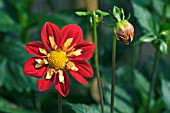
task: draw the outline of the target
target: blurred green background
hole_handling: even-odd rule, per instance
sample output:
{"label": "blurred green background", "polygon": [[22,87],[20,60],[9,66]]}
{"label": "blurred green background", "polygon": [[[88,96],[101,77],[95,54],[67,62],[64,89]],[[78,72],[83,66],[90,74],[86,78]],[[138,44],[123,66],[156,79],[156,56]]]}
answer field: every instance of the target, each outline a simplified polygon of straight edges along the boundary
{"label": "blurred green background", "polygon": [[[123,42],[117,41],[116,70],[115,107],[115,113],[145,113],[148,97],[149,87],[151,82],[150,75],[149,77],[153,64],[155,50],[151,43],[144,43],[138,39],[148,33],[155,33],[155,34],[161,23],[161,18],[164,4],[164,0],[84,0],[0,0],[0,112],[5,113],[57,113],[57,93],[54,87],[48,91],[44,92],[39,92],[36,85],[36,79],[33,77],[29,77],[23,74],[22,70],[23,64],[31,56],[27,54],[24,48],[24,44],[30,41],[41,41],[40,35],[41,29],[46,21],[53,22],[61,28],[66,24],[75,23],[82,27],[84,35],[84,39],[92,41],[93,37],[91,30],[89,27],[88,18],[84,17],[80,17],[75,14],[76,11],[90,11],[98,9],[108,12],[110,12],[114,5],[121,7],[125,10],[125,15],[131,14],[130,22],[134,25],[135,30],[135,34],[133,42],[126,46]],[[97,88],[96,74],[94,72],[94,77],[88,80],[90,84],[86,85],[82,85],[70,77],[71,81],[71,87],[69,95],[63,99],[63,113],[100,113],[99,96]],[[168,45],[162,45],[163,51],[167,51],[166,54],[161,54],[158,64],[156,75],[156,79],[154,91],[154,95],[151,101],[150,113],[170,113],[170,56],[168,53]],[[106,113],[110,112],[111,79],[112,70],[111,69],[112,48],[113,28],[106,27],[101,22],[98,26],[98,35],[100,72],[101,74],[103,84],[105,108]],[[170,18],[170,1],[167,2],[167,25]],[[103,20],[109,24],[113,24],[107,17]],[[91,58],[90,62],[94,70],[94,58]]]}

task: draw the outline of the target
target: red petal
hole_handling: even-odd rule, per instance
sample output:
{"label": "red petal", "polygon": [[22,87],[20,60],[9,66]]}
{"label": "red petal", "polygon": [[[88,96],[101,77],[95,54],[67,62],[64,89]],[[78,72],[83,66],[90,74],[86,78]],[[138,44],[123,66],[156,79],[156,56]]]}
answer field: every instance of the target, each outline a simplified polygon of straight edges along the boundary
{"label": "red petal", "polygon": [[37,84],[39,91],[45,91],[50,89],[52,85],[52,83],[53,83],[51,79],[47,79],[43,78],[42,80],[37,80]]}
{"label": "red petal", "polygon": [[61,40],[61,36],[59,27],[54,24],[50,22],[46,22],[43,27],[41,33],[41,38],[44,44],[48,47],[52,49],[51,46],[49,39],[49,35],[50,36],[54,37],[55,42],[59,47]]}
{"label": "red petal", "polygon": [[88,84],[88,83],[79,73],[75,71],[69,70],[69,71],[74,78],[79,82],[83,84]]}
{"label": "red petal", "polygon": [[74,60],[69,60],[75,64],[75,66],[80,70],[76,71],[76,72],[85,77],[89,78],[93,77],[93,70],[90,64],[84,61]]}
{"label": "red petal", "polygon": [[40,78],[46,73],[47,66],[45,66],[45,65],[39,68],[35,68],[36,61],[34,60],[37,58],[31,58],[29,59],[25,62],[25,63],[23,67],[23,70],[24,74],[29,76],[30,75],[35,77]]}
{"label": "red petal", "polygon": [[33,55],[37,57],[41,57],[46,56],[44,54],[40,53],[40,52],[39,48],[44,49],[45,49],[48,54],[48,49],[46,47],[46,45],[45,47],[42,43],[38,42],[33,41],[35,42],[30,42],[26,44],[25,43],[25,48],[28,53]]}
{"label": "red petal", "polygon": [[81,55],[73,57],[72,58],[72,59],[77,60],[87,60],[91,58],[93,54],[95,49],[95,45],[91,42],[87,41],[84,41],[80,43],[74,47],[76,49],[74,50],[81,49],[82,49],[81,54]]}
{"label": "red petal", "polygon": [[83,84],[88,84],[88,82],[82,77],[86,77],[89,78],[93,77],[93,70],[91,66],[89,65],[91,64],[86,63],[88,62],[82,61],[71,60],[72,63],[73,61],[75,65],[79,70],[78,71],[74,71],[69,69],[69,71],[74,78],[79,82]]}
{"label": "red petal", "polygon": [[65,26],[64,26],[61,31],[62,41],[60,46],[64,46],[63,45],[66,41],[68,38],[73,38],[73,40],[70,46],[71,46],[78,43],[83,41],[83,34],[82,30],[78,25],[74,24],[70,24]]}
{"label": "red petal", "polygon": [[58,73],[56,76],[54,82],[55,80],[55,87],[58,92],[63,96],[66,97],[68,95],[70,88],[70,81],[66,72],[63,70],[64,81],[65,79],[64,83],[59,82],[58,77]]}

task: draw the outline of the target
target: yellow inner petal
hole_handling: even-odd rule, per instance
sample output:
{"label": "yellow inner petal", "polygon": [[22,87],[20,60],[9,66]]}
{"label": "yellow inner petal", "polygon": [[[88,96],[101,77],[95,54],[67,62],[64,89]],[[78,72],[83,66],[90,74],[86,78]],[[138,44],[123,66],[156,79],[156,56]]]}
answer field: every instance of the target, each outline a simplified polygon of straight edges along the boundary
{"label": "yellow inner petal", "polygon": [[57,49],[57,45],[56,44],[53,36],[49,36],[49,40],[52,48],[56,50]]}
{"label": "yellow inner petal", "polygon": [[54,69],[50,69],[47,73],[45,78],[47,79],[51,79],[53,74],[54,74],[55,70]]}
{"label": "yellow inner petal", "polygon": [[70,46],[73,40],[73,38],[68,38],[64,44],[64,47],[67,48]]}
{"label": "yellow inner petal", "polygon": [[39,48],[40,53],[45,54],[43,55],[47,55],[47,51],[45,49]]}
{"label": "yellow inner petal", "polygon": [[78,71],[79,70],[75,65],[73,62],[69,61],[68,61],[67,65],[67,69],[70,69],[74,71]]}
{"label": "yellow inner petal", "polygon": [[77,49],[79,50],[73,51],[67,54],[67,56],[73,57],[71,56],[77,56],[81,55],[82,49]]}
{"label": "yellow inner petal", "polygon": [[69,47],[71,44],[73,40],[73,38],[68,38],[65,42],[62,48],[64,52],[65,51],[69,51],[73,48],[74,44],[72,47]]}
{"label": "yellow inner petal", "polygon": [[48,64],[48,61],[45,59],[41,60],[43,59],[36,59],[34,60],[38,63],[35,65],[35,68],[39,68],[43,66],[44,64]]}
{"label": "yellow inner petal", "polygon": [[58,70],[59,76],[58,75],[59,79],[59,82],[64,83],[64,79],[63,72],[62,70]]}

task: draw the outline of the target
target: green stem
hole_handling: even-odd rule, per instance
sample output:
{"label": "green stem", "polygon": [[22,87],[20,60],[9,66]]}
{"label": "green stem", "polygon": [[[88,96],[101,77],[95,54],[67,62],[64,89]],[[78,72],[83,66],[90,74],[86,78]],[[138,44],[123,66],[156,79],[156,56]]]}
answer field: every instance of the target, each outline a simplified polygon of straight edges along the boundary
{"label": "green stem", "polygon": [[31,92],[32,98],[32,102],[34,109],[37,109],[36,100],[36,98],[35,91],[33,91]]}
{"label": "green stem", "polygon": [[168,0],[164,0],[164,5],[163,10],[162,21],[161,19],[162,24],[166,23],[166,16],[167,12]]}
{"label": "green stem", "polygon": [[100,101],[102,113],[104,113],[104,107],[103,94],[102,85],[100,77],[99,69],[98,56],[98,51],[97,36],[97,31],[96,18],[96,14],[94,10],[93,12],[93,26],[94,40],[94,44],[96,45],[95,54],[95,64],[97,77],[98,85],[99,93],[100,97]]}
{"label": "green stem", "polygon": [[[154,85],[156,80],[156,74],[157,68],[159,57],[159,50],[155,49],[155,57],[153,67],[151,73],[151,83],[149,91],[149,95],[146,108],[146,113],[149,113],[150,111],[150,106],[151,100],[153,96],[154,89]],[[163,13],[161,21],[161,25],[162,24],[166,23],[166,17],[168,2],[168,0],[164,0]]]}
{"label": "green stem", "polygon": [[115,69],[116,55],[116,37],[113,38],[112,52],[112,82],[111,89],[112,87],[111,92],[111,113],[114,113],[114,98],[115,84]]}
{"label": "green stem", "polygon": [[58,113],[62,113],[62,97],[58,92]]}
{"label": "green stem", "polygon": [[153,67],[150,75],[151,77],[151,84],[149,90],[149,95],[146,109],[146,113],[149,113],[150,111],[150,105],[152,97],[153,97],[154,87],[156,79],[156,73],[158,64],[159,56],[159,52],[157,49],[155,52],[155,55]]}

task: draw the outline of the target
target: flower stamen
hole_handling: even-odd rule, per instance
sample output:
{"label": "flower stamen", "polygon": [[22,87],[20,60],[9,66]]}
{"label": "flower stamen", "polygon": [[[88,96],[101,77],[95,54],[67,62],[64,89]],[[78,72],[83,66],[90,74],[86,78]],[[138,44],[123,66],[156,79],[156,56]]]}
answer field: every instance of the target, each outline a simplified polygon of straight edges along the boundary
{"label": "flower stamen", "polygon": [[66,52],[64,52],[60,49],[58,49],[54,51],[51,51],[49,55],[48,54],[48,58],[49,66],[54,68],[57,69],[63,69],[65,66],[68,60],[68,57],[66,56]]}

